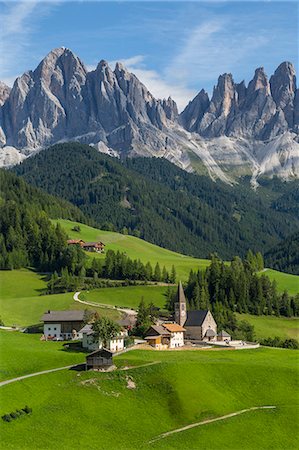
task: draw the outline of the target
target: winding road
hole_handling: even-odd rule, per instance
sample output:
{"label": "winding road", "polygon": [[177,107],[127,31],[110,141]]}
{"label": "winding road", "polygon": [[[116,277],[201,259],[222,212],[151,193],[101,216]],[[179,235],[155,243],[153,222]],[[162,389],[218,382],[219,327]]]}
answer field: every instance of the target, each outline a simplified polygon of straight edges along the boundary
{"label": "winding road", "polygon": [[76,292],[73,297],[74,301],[90,306],[105,308],[112,309],[119,311],[128,315],[137,315],[137,313],[135,310],[127,308],[122,308],[107,304],[94,302],[88,301],[84,301],[79,299],[79,296],[81,292],[79,291],[80,292]]}

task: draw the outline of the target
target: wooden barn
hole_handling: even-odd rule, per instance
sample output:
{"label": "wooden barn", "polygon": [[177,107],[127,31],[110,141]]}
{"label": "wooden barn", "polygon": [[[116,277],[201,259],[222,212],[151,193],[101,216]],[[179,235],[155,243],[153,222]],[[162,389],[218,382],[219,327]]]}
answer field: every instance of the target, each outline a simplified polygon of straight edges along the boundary
{"label": "wooden barn", "polygon": [[109,350],[103,348],[98,350],[97,350],[86,356],[86,370],[95,369],[93,370],[101,369],[109,367],[113,365],[113,353]]}

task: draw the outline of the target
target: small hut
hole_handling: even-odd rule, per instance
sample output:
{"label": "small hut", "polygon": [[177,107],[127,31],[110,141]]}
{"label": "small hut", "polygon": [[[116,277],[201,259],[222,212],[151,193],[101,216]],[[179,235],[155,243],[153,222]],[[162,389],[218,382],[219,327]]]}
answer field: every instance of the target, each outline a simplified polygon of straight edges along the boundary
{"label": "small hut", "polygon": [[103,348],[98,350],[97,350],[86,356],[86,368],[87,370],[92,369],[100,369],[107,368],[113,365],[113,353],[109,350]]}
{"label": "small hut", "polygon": [[217,336],[217,341],[231,341],[231,337],[226,331],[222,330]]}

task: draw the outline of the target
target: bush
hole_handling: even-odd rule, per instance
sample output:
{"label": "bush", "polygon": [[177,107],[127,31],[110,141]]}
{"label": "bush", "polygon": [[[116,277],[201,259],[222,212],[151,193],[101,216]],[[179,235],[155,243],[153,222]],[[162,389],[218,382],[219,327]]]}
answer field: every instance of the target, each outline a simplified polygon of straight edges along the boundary
{"label": "bush", "polygon": [[72,230],[73,231],[78,232],[82,231],[81,230],[80,226],[77,225],[73,227]]}
{"label": "bush", "polygon": [[9,415],[11,414],[6,414],[2,416],[2,420],[6,422],[11,422],[12,420],[11,416]]}
{"label": "bush", "polygon": [[299,349],[299,343],[297,340],[293,339],[286,339],[284,340],[276,336],[277,337],[271,338],[267,338],[261,341],[261,344],[265,346],[275,347],[291,349]]}
{"label": "bush", "polygon": [[30,414],[32,412],[32,408],[31,408],[26,405],[22,410],[17,410],[8,414],[6,414],[2,416],[2,420],[6,422],[10,422],[26,414]]}

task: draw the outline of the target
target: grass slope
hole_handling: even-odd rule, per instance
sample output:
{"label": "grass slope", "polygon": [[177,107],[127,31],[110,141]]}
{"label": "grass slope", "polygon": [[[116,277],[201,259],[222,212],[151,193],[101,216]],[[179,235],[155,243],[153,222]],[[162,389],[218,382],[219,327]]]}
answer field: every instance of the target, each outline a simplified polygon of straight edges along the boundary
{"label": "grass slope", "polygon": [[289,318],[262,316],[257,316],[246,314],[237,314],[238,319],[242,320],[246,320],[253,325],[254,325],[256,336],[258,340],[270,337],[274,337],[277,336],[285,339],[289,338],[293,338],[299,340],[299,318]]}
{"label": "grass slope", "polygon": [[[43,276],[27,269],[21,269],[12,271],[0,271],[0,316],[6,326],[26,326],[40,323],[40,319],[43,313],[49,309],[55,310],[76,309],[93,309],[90,307],[73,301],[73,293],[68,293],[49,295],[40,295],[46,287],[46,282]],[[117,311],[99,308],[99,313],[116,319],[120,316]]]}
{"label": "grass slope", "polygon": [[[1,387],[1,415],[27,404],[33,408],[33,413],[8,424],[1,421],[0,426],[2,448],[11,449],[21,448],[25,450],[34,448],[53,449],[59,444],[60,448],[118,449],[211,449],[218,448],[231,449],[284,450],[297,448],[298,398],[294,393],[298,387],[298,376],[297,353],[293,351],[272,349],[260,349],[243,351],[182,351],[172,352],[132,351],[116,358],[117,364],[126,365],[131,364],[138,365],[160,360],[159,364],[134,369],[127,372],[102,373],[62,371]],[[160,434],[204,419],[217,417],[251,407],[274,404],[278,409],[269,411],[258,411],[174,435],[152,444],[147,443],[154,437]],[[134,380],[137,389],[127,390],[127,375]]]}
{"label": "grass slope", "polygon": [[163,286],[130,286],[123,288],[108,288],[98,289],[87,292],[82,292],[79,299],[122,307],[137,308],[142,297],[147,305],[152,302],[163,310],[166,300],[164,295],[167,288]]}
{"label": "grass slope", "polygon": [[83,352],[65,351],[62,342],[50,342],[40,341],[40,335],[23,333],[16,331],[8,331],[0,330],[0,342],[1,364],[0,377],[1,381],[32,373],[59,367],[80,363],[85,361],[85,355]]}
{"label": "grass slope", "polygon": [[297,275],[289,274],[281,272],[271,269],[266,269],[263,273],[268,276],[271,280],[276,280],[279,291],[282,292],[286,290],[288,291],[290,295],[295,295],[299,293],[299,276]]}
{"label": "grass slope", "polygon": [[[104,242],[106,250],[111,249],[111,250],[125,252],[131,259],[139,259],[144,262],[150,261],[154,266],[158,261],[162,268],[165,265],[168,270],[171,270],[172,265],[175,265],[178,279],[184,280],[188,278],[189,273],[191,269],[203,269],[209,265],[209,260],[193,258],[168,250],[135,237],[114,232],[105,231],[67,220],[54,220],[55,223],[59,222],[66,231],[70,238],[78,239],[80,238],[86,241],[96,241],[100,240]],[[71,231],[75,225],[80,225],[81,232]],[[103,258],[103,255],[92,255]]]}

